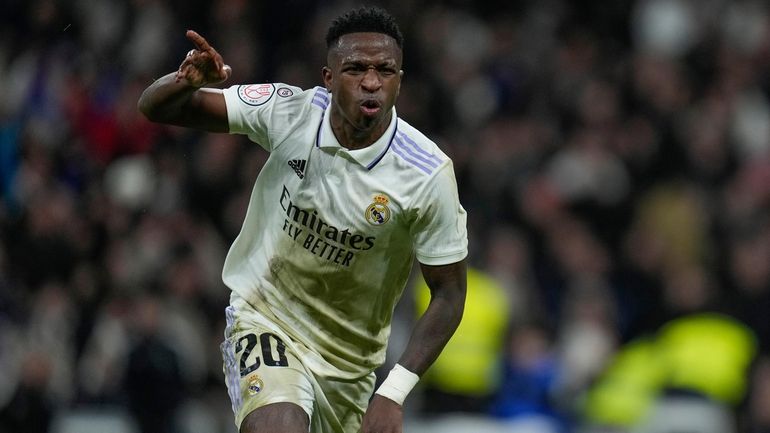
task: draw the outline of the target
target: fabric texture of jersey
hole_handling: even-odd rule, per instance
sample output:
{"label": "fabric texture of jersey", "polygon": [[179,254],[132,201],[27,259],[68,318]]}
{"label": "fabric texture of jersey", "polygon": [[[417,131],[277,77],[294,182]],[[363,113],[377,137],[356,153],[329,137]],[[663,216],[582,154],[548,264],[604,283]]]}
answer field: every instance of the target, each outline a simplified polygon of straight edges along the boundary
{"label": "fabric texture of jersey", "polygon": [[223,281],[266,317],[280,326],[290,337],[315,350],[304,355],[303,363],[317,375],[355,379],[369,373],[383,362],[393,310],[405,286],[415,257],[425,265],[443,265],[458,262],[467,255],[466,213],[459,203],[452,162],[434,143],[393,113],[389,128],[378,141],[365,149],[349,150],[339,144],[328,121],[332,96],[322,87],[305,90],[282,84],[237,85],[224,90],[231,133],[244,134],[271,153],[255,182],[242,229],[229,250],[223,270]]}
{"label": "fabric texture of jersey", "polygon": [[227,324],[224,341],[221,346],[224,361],[223,366],[228,392],[231,400],[236,428],[240,428],[242,422],[247,415],[257,408],[274,403],[289,402],[300,406],[308,415],[310,422],[310,431],[335,433],[358,432],[375,382],[374,372],[357,380],[337,380],[319,377],[308,371],[301,360],[302,354],[312,350],[293,340],[275,324],[269,321],[236,293],[232,292],[229,306],[226,311]]}

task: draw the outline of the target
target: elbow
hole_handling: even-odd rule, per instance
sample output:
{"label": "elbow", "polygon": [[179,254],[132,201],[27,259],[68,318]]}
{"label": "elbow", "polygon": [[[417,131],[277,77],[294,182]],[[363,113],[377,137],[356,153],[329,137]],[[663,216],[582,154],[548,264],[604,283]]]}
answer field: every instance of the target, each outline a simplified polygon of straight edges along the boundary
{"label": "elbow", "polygon": [[155,109],[149,100],[150,99],[143,94],[139,99],[137,106],[139,112],[143,114],[146,119],[153,122],[159,122],[160,120],[158,110]]}
{"label": "elbow", "polygon": [[162,99],[157,94],[153,86],[149,86],[141,95],[137,103],[137,107],[140,113],[147,119],[152,122],[159,123],[164,123],[168,122],[168,111],[167,104],[162,103]]}

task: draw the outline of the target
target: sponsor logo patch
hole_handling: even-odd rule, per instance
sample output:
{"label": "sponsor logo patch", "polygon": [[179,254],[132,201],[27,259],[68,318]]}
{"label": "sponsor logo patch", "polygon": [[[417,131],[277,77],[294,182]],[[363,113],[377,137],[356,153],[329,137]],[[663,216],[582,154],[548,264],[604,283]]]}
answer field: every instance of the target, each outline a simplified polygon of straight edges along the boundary
{"label": "sponsor logo patch", "polygon": [[277,90],[277,94],[282,97],[289,97],[293,95],[294,94],[292,90],[288,88],[282,87]]}
{"label": "sponsor logo patch", "polygon": [[300,179],[304,179],[304,172],[306,165],[306,160],[294,159],[296,160],[292,160],[288,161],[288,165],[293,169]]}
{"label": "sponsor logo patch", "polygon": [[388,207],[389,201],[388,197],[383,194],[378,194],[374,196],[373,201],[367,208],[365,212],[365,217],[368,222],[373,225],[382,225],[388,222],[392,213]]}
{"label": "sponsor logo patch", "polygon": [[238,89],[238,94],[241,100],[248,105],[257,106],[261,105],[269,101],[272,96],[275,92],[275,86],[272,84],[253,84],[251,85],[241,85]]}

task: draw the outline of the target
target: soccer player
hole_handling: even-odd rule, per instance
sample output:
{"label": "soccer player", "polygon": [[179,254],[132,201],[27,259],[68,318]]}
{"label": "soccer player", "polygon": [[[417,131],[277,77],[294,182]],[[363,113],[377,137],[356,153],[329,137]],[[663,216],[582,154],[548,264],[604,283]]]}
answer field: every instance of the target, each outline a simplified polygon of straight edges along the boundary
{"label": "soccer player", "polygon": [[[272,154],[256,179],[241,232],[231,246],[224,265],[223,280],[232,291],[222,351],[227,386],[240,432],[263,433],[401,432],[403,419],[402,404],[407,394],[442,350],[461,320],[465,298],[467,241],[466,214],[459,202],[451,161],[434,143],[398,116],[394,107],[402,82],[402,35],[394,19],[380,8],[359,8],[334,20],[327,33],[327,65],[321,69],[324,86],[306,90],[280,83],[237,85],[222,90],[205,87],[228,79],[230,72],[219,53],[194,31],[186,32],[194,46],[176,71],[157,80],[144,91],[138,105],[149,120],[211,131],[245,134]],[[431,292],[430,304],[415,326],[404,353],[373,396],[376,368],[384,362],[393,310],[404,289],[415,256]]]}

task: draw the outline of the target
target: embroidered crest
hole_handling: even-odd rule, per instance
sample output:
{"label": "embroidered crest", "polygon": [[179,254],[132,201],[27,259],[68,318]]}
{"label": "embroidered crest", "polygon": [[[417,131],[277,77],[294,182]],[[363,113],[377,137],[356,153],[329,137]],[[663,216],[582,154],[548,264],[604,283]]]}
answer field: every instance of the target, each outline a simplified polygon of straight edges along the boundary
{"label": "embroidered crest", "polygon": [[378,194],[374,196],[373,201],[367,208],[365,212],[365,217],[370,224],[375,225],[382,225],[388,222],[392,213],[388,207],[389,201],[388,197],[383,194]]}
{"label": "embroidered crest", "polygon": [[255,374],[249,377],[248,387],[248,391],[250,395],[255,395],[261,391],[264,387],[264,383],[259,376]]}
{"label": "embroidered crest", "polygon": [[275,86],[272,84],[254,84],[250,85],[242,85],[238,87],[238,94],[241,100],[248,105],[257,106],[261,105],[269,101],[275,91]]}

